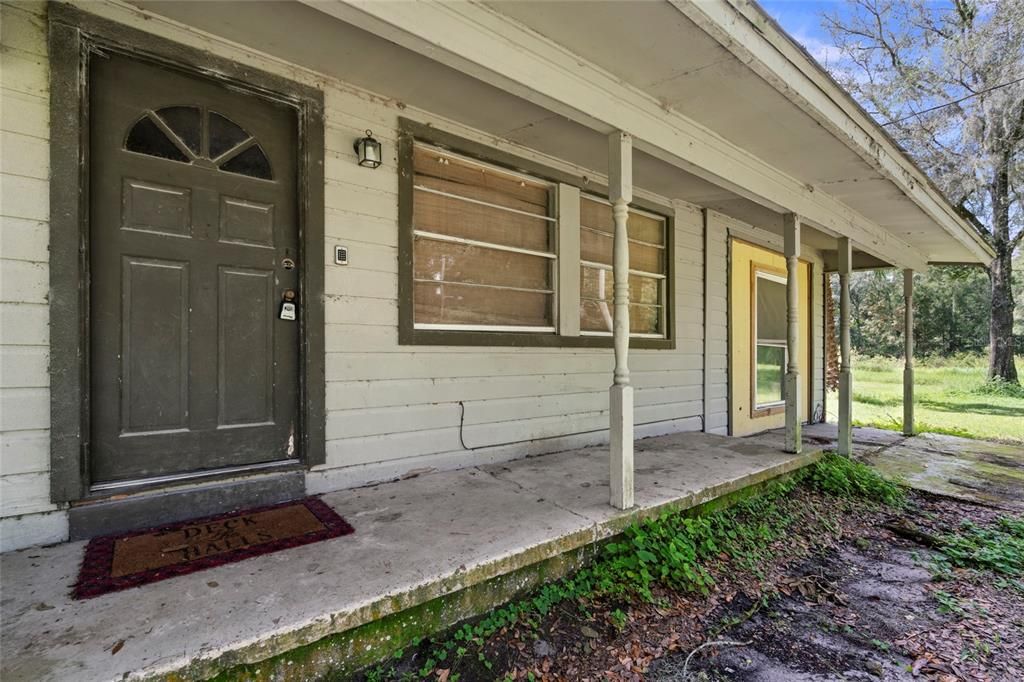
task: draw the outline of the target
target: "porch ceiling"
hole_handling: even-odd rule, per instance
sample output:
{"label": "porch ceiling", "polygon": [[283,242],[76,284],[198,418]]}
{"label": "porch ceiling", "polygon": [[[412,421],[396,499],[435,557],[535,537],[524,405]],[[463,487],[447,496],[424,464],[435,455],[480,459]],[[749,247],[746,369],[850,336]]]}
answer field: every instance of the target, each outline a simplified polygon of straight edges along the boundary
{"label": "porch ceiling", "polygon": [[[243,13],[234,0],[208,0],[199,4],[188,0],[131,0],[137,7],[246,46],[258,46],[262,52],[394,100],[398,103],[451,120],[584,168],[604,173],[607,168],[607,137],[611,127],[588,127],[398,45],[348,23],[327,17],[313,7],[287,0],[271,0],[249,4]],[[781,235],[781,214],[646,153],[637,150],[634,163],[635,185],[648,191],[711,208]]]}
{"label": "porch ceiling", "polygon": [[[948,233],[902,190],[668,2],[628,3],[629,21],[623,21],[623,3],[552,1],[540,2],[493,2],[493,9],[506,19],[559,43],[587,61],[656,99],[666,110],[682,114],[818,192],[827,193],[901,241],[925,260],[937,262],[976,262],[979,254]],[[440,58],[444,48],[413,50],[325,13],[339,14],[337,2],[262,2],[249,4],[242,13],[235,2],[183,2],[175,0],[137,1],[145,9],[382,95],[595,171],[607,169],[606,136],[611,126],[544,105],[541,98],[526,99],[493,84],[502,81],[452,66],[453,60]],[[720,183],[698,170],[652,154],[641,144],[635,159],[636,185],[665,196],[684,199],[781,235],[781,207]],[[833,230],[816,230],[813,219],[805,230],[807,243],[822,249],[831,248]],[[888,255],[880,244],[865,245],[879,262]],[[341,13],[360,12],[346,6]]]}
{"label": "porch ceiling", "polygon": [[[980,254],[949,234],[910,197],[876,167],[777,88],[759,76],[738,54],[744,51],[723,44],[687,17],[701,14],[689,7],[695,4],[710,16],[712,7],[738,5],[729,18],[739,23],[746,22],[778,43],[786,41],[810,59],[784,32],[761,12],[755,2],[715,2],[691,3],[686,0],[630,3],[625,18],[622,3],[581,0],[518,1],[488,0],[488,5],[650,94],[663,106],[682,113],[785,172],[833,196],[889,230],[935,262],[972,262]],[[727,213],[725,204],[716,207]],[[608,45],[621,46],[609,51]]]}

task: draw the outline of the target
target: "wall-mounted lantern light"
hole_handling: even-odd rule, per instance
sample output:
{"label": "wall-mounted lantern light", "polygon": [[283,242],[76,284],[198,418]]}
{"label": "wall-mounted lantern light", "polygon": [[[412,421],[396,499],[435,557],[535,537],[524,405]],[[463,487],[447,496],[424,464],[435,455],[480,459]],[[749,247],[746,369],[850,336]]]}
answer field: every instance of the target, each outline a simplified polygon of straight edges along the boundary
{"label": "wall-mounted lantern light", "polygon": [[359,165],[364,167],[375,168],[381,165],[382,161],[382,150],[381,143],[372,137],[372,130],[366,130],[366,136],[359,139],[354,143],[354,149],[357,155]]}

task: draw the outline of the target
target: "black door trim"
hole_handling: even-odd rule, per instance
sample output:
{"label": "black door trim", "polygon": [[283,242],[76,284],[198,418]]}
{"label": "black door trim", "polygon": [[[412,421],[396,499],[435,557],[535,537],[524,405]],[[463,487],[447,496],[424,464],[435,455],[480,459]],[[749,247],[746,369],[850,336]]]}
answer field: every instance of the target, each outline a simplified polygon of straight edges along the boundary
{"label": "black door trim", "polygon": [[300,348],[300,414],[303,463],[307,468],[325,462],[325,448],[324,193],[324,94],[317,89],[60,4],[48,4],[50,72],[50,318],[51,500],[60,503],[104,496],[90,494],[89,467],[89,384],[88,218],[89,214],[88,65],[90,58],[101,58],[104,52],[114,51],[213,80],[248,93],[294,107],[298,113],[299,230],[303,296]]}

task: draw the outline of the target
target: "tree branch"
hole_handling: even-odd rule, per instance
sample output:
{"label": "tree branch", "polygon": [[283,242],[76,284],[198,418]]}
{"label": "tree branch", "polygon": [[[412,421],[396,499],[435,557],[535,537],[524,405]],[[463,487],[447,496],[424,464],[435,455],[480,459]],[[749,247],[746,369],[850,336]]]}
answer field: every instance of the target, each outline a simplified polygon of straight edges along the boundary
{"label": "tree branch", "polygon": [[991,232],[981,221],[966,205],[964,201],[960,201],[955,207],[959,215],[973,225],[976,230],[991,241],[992,236]]}

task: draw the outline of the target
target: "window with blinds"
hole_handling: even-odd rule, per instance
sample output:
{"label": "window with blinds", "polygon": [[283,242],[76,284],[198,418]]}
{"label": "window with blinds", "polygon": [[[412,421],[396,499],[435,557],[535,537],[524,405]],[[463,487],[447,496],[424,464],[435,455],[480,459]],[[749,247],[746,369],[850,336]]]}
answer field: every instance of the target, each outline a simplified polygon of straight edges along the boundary
{"label": "window with blinds", "polygon": [[753,327],[755,331],[754,395],[755,408],[763,408],[781,405],[785,401],[784,382],[787,361],[786,282],[784,275],[757,271],[754,278],[753,307]]}
{"label": "window with blinds", "polygon": [[[665,336],[664,310],[667,272],[666,221],[663,217],[632,209],[628,213],[627,231],[629,239],[630,332],[632,336],[661,338]],[[583,194],[580,209],[580,254],[581,264],[580,329],[582,334],[607,335],[612,334],[614,313],[612,260],[614,225],[611,205],[606,201]]]}
{"label": "window with blinds", "polygon": [[548,183],[475,161],[429,146],[416,144],[413,150],[413,316],[416,329],[551,332],[555,330],[555,246],[554,187]]}

